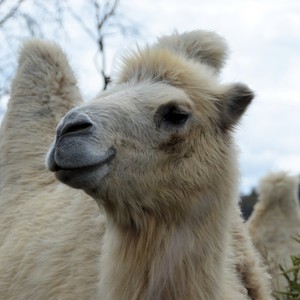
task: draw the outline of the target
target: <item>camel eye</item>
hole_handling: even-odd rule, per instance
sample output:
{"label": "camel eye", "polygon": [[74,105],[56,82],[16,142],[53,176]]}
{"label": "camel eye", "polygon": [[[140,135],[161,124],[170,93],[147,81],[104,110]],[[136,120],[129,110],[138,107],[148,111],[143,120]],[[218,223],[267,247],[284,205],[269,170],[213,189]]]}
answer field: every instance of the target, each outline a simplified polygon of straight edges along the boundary
{"label": "camel eye", "polygon": [[190,114],[179,107],[175,104],[168,104],[159,108],[157,113],[156,115],[156,119],[158,119],[159,127],[163,126],[161,125],[169,127],[170,126],[174,127],[174,126],[178,127],[182,126],[186,123],[188,119]]}
{"label": "camel eye", "polygon": [[168,123],[175,125],[182,125],[186,122],[188,118],[188,114],[185,112],[178,110],[174,107],[164,114],[166,115],[163,116],[163,120]]}

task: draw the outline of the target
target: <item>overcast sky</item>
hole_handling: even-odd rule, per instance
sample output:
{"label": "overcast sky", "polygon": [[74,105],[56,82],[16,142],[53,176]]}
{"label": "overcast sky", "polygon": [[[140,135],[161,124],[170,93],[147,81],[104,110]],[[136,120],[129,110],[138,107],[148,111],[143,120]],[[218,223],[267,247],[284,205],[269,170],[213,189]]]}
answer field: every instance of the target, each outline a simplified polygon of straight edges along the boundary
{"label": "overcast sky", "polygon": [[[116,57],[135,43],[143,44],[153,42],[158,35],[172,33],[175,29],[180,32],[197,29],[213,30],[223,36],[227,41],[231,50],[230,57],[221,76],[222,82],[227,83],[238,81],[246,83],[257,95],[236,133],[237,143],[240,150],[240,161],[242,177],[241,182],[241,190],[246,193],[253,187],[261,176],[270,171],[285,170],[295,174],[300,174],[300,140],[299,136],[300,118],[300,1],[296,0],[201,0],[162,0],[158,1],[150,0],[121,0],[120,13],[133,23],[140,30],[140,34],[134,37],[129,36],[125,39],[114,36],[108,40],[108,64],[109,68],[117,63]],[[88,38],[83,41],[76,24],[70,22],[68,31],[72,33],[70,40],[60,41],[70,59],[71,64],[77,76],[82,93],[86,99],[92,98],[101,88],[99,76],[92,58],[96,54]],[[74,1],[74,5],[80,6],[81,1]],[[88,18],[88,12],[81,12]]]}

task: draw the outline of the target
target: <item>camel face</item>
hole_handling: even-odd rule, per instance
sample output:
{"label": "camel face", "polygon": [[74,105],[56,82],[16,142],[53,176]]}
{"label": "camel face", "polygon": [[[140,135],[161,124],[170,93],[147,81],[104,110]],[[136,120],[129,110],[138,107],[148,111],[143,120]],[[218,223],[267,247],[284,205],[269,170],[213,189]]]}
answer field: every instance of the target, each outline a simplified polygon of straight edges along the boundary
{"label": "camel face", "polygon": [[[149,81],[138,83],[132,86],[126,84],[116,88],[103,97],[98,98],[88,104],[71,110],[62,120],[58,126],[56,139],[51,148],[48,155],[48,168],[55,173],[58,179],[71,187],[83,189],[94,197],[108,202],[119,201],[124,197],[124,203],[131,199],[137,199],[138,203],[131,205],[140,205],[144,208],[156,210],[157,205],[166,207],[175,206],[177,200],[177,206],[188,207],[186,203],[182,203],[186,193],[192,191],[196,193],[201,189],[207,186],[218,173],[224,162],[222,154],[228,152],[226,147],[228,136],[218,126],[220,117],[217,110],[218,104],[217,97],[210,101],[205,100],[209,96],[202,93],[204,100],[200,98],[197,103],[190,99],[184,90],[161,82],[155,83]],[[151,194],[151,199],[146,198]]]}
{"label": "camel face", "polygon": [[111,91],[109,95],[95,99],[90,104],[75,108],[65,115],[57,127],[56,137],[49,151],[47,161],[48,168],[55,173],[59,180],[73,187],[83,189],[89,192],[96,189],[99,193],[110,185],[112,190],[116,190],[118,184],[131,184],[143,189],[142,193],[148,192],[143,184],[144,179],[151,179],[151,189],[160,184],[172,180],[170,173],[166,179],[160,175],[173,168],[177,173],[186,172],[184,168],[184,160],[189,158],[194,153],[187,153],[187,149],[192,147],[190,139],[198,130],[199,120],[193,103],[188,97],[184,91],[166,84],[146,82],[132,87],[126,85],[120,89]]}
{"label": "camel face", "polygon": [[[214,183],[223,171],[233,172],[227,162],[233,152],[230,140],[230,130],[236,123],[254,96],[247,86],[241,84],[223,85],[219,83],[215,67],[207,64],[207,59],[199,61],[185,53],[180,54],[168,49],[155,46],[151,49],[146,49],[127,58],[113,88],[88,104],[74,109],[65,116],[58,126],[56,138],[48,152],[47,167],[54,172],[59,180],[72,187],[82,189],[98,201],[109,205],[110,210],[118,209],[124,216],[127,209],[130,215],[135,211],[146,211],[166,216],[167,212],[174,216],[173,208],[179,214],[193,211],[199,204],[192,195],[200,195],[205,189],[208,199]],[[224,177],[219,180],[220,184],[228,185]],[[192,39],[191,45],[196,46]]]}

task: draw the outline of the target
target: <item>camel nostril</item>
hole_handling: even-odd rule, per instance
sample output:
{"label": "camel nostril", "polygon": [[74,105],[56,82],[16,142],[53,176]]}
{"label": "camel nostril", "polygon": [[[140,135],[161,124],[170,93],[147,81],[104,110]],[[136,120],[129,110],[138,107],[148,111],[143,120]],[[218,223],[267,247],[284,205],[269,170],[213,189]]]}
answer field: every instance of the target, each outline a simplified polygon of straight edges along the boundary
{"label": "camel nostril", "polygon": [[66,118],[62,124],[58,126],[57,133],[58,136],[60,136],[68,134],[76,134],[85,133],[90,131],[94,125],[90,118],[86,115],[83,114],[79,115],[70,114],[70,115],[66,117]]}
{"label": "camel nostril", "polygon": [[64,135],[62,134],[76,133],[86,131],[90,129],[93,125],[92,123],[84,121],[77,121],[79,122],[75,122],[67,123],[63,129],[62,130],[61,134]]}
{"label": "camel nostril", "polygon": [[66,115],[62,120],[58,126],[56,132],[58,137],[69,134],[81,134],[90,132],[95,125],[93,121],[89,118],[89,116],[85,114],[74,109],[68,113]]}

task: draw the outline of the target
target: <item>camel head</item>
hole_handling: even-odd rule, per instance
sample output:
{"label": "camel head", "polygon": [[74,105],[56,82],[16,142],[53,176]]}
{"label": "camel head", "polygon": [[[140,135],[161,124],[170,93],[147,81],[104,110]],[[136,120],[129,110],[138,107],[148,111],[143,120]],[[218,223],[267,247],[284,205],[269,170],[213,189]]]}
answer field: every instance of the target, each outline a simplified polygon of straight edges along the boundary
{"label": "camel head", "polygon": [[[177,218],[196,209],[200,195],[216,189],[216,185],[224,186],[231,185],[235,171],[231,132],[253,97],[251,90],[242,83],[226,85],[219,83],[218,74],[225,61],[227,49],[223,39],[213,32],[195,31],[160,38],[156,44],[133,52],[124,58],[118,77],[110,90],[105,92],[89,103],[73,109],[67,113],[58,125],[55,139],[47,155],[47,167],[62,182],[74,188],[82,189],[90,195],[110,213],[121,222],[128,222],[143,213],[163,218]],[[200,205],[210,206],[209,201]]]}

